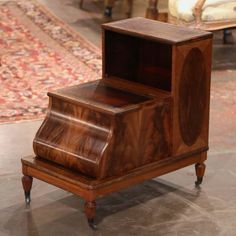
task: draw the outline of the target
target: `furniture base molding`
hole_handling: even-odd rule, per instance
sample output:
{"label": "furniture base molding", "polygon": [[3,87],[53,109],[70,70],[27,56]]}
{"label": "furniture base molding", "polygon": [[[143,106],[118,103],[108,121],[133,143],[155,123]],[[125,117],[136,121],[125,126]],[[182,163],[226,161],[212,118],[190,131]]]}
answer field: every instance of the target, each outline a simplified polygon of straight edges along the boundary
{"label": "furniture base molding", "polygon": [[93,229],[96,229],[95,219],[96,209],[96,199],[111,193],[116,192],[128,187],[142,182],[182,168],[196,163],[196,171],[197,177],[196,186],[198,186],[202,183],[202,179],[205,169],[205,164],[203,163],[207,158],[206,154],[207,148],[205,150],[176,157],[171,157],[160,163],[160,162],[148,164],[130,172],[125,175],[98,180],[93,178],[89,178],[79,173],[63,167],[57,164],[32,156],[22,158],[22,170],[23,174],[22,181],[25,197],[26,204],[29,204],[31,199],[30,196],[33,178],[43,181],[70,192],[84,199],[85,200],[84,207],[84,211],[88,221],[89,226]]}

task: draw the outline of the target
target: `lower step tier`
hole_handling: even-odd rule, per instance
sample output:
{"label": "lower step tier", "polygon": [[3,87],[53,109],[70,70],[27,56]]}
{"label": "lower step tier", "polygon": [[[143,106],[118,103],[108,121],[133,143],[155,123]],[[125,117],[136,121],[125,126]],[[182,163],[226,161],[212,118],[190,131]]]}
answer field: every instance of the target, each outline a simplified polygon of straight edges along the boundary
{"label": "lower step tier", "polygon": [[[50,104],[48,113],[34,140],[34,150],[36,155],[41,158],[46,159],[94,178],[100,179],[121,174],[146,164],[160,160],[171,155],[170,133],[170,123],[171,112],[169,99],[162,99],[140,94],[131,93],[121,89],[113,88],[111,90],[117,92],[111,96],[110,90],[105,90],[105,85],[96,81],[94,84],[89,83],[70,88],[64,89],[61,93],[50,94]],[[92,95],[95,102],[89,102]],[[127,97],[128,101],[124,102],[125,100],[122,94]],[[76,96],[76,88],[78,91],[78,96]],[[113,108],[112,104],[117,104]],[[98,100],[94,99],[99,96]]]}

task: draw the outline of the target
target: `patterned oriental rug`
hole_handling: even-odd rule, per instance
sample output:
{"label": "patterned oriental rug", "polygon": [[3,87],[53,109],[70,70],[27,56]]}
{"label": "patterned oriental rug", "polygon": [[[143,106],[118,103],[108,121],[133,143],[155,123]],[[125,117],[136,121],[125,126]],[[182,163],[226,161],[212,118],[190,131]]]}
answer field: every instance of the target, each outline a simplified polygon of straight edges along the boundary
{"label": "patterned oriental rug", "polygon": [[45,114],[48,103],[47,92],[63,87],[73,85],[100,78],[101,72],[101,55],[100,50],[81,37],[81,36],[45,9],[44,7],[33,1],[27,0],[22,0],[15,2],[8,1],[0,4],[0,123],[11,123],[22,120],[32,120],[42,118]]}
{"label": "patterned oriental rug", "polygon": [[[15,2],[11,1],[0,1],[0,123],[11,123],[24,120],[32,120],[44,118],[48,103],[47,92],[63,87],[73,85],[100,78],[101,74],[101,55],[100,50],[81,37],[78,33],[73,30],[42,6],[32,0],[19,0]],[[212,136],[213,143],[217,143],[219,147],[222,141],[219,137],[228,137],[229,143],[235,142],[235,135],[232,139],[232,134],[236,132],[236,70],[234,62],[234,58],[231,54],[232,64],[232,70],[226,69],[230,66],[224,61],[215,61],[216,65],[212,74],[211,99],[211,121],[210,121]],[[230,51],[235,50],[235,47],[229,47],[222,45],[222,38],[220,35],[219,45],[214,45],[215,53],[225,56],[225,50],[228,50],[227,57],[229,57]]]}

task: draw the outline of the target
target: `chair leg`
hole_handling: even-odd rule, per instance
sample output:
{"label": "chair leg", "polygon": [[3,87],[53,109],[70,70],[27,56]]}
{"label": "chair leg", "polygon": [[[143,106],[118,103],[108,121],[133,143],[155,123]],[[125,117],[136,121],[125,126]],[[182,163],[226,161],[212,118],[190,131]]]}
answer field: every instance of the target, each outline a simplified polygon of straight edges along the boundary
{"label": "chair leg", "polygon": [[79,5],[79,6],[82,10],[83,4],[83,0],[80,0]]}
{"label": "chair leg", "polygon": [[106,6],[104,12],[104,16],[108,18],[111,18],[112,16],[112,7]]}
{"label": "chair leg", "polygon": [[112,10],[115,3],[115,0],[105,0],[104,3],[105,8],[104,11],[104,17],[107,18],[112,18]]}
{"label": "chair leg", "polygon": [[128,18],[132,16],[133,1],[134,0],[126,0],[127,8],[126,14]]}
{"label": "chair leg", "polygon": [[232,31],[228,29],[224,29],[223,32],[223,43],[226,44],[233,44],[234,43],[234,39],[233,36]]}

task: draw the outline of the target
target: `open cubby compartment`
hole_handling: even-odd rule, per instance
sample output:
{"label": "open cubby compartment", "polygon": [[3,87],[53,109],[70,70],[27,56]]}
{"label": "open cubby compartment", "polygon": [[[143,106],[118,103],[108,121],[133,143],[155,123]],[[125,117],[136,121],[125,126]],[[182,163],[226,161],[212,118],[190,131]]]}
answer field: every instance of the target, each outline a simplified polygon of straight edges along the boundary
{"label": "open cubby compartment", "polygon": [[118,32],[106,29],[104,29],[103,56],[103,74],[104,78],[116,77],[130,81],[146,85],[166,91],[171,93],[172,63],[172,45],[154,40],[146,39],[141,37]]}

